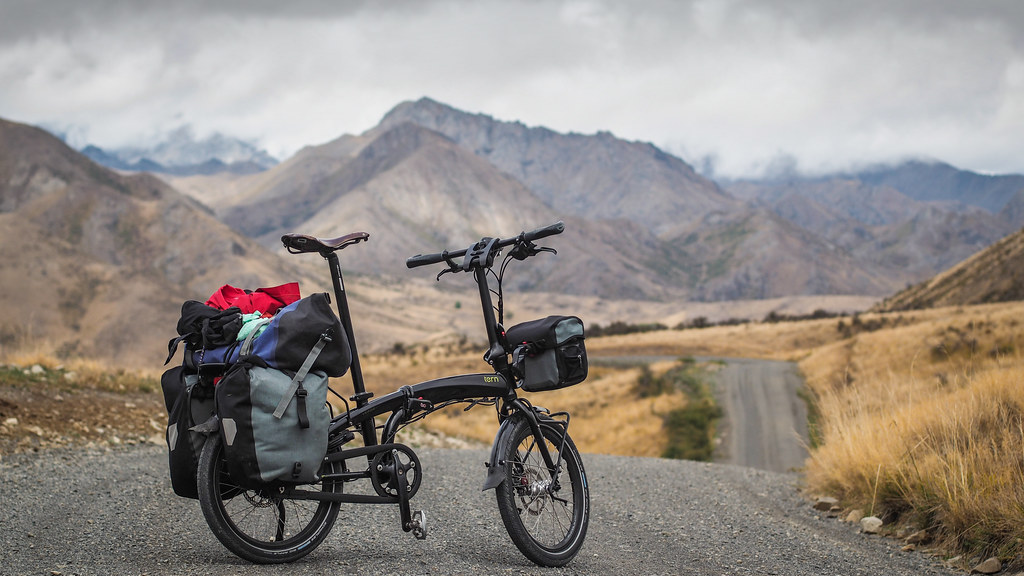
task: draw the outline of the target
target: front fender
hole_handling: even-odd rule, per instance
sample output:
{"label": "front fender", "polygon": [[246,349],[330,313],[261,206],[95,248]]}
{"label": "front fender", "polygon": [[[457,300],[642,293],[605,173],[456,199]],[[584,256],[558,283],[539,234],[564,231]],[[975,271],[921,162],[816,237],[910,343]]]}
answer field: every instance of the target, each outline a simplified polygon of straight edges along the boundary
{"label": "front fender", "polygon": [[486,463],[487,471],[482,491],[496,488],[504,481],[505,477],[503,466],[499,461],[500,455],[507,452],[506,447],[509,442],[511,442],[512,431],[517,419],[521,416],[514,416],[505,419],[501,424],[493,442],[490,458]]}

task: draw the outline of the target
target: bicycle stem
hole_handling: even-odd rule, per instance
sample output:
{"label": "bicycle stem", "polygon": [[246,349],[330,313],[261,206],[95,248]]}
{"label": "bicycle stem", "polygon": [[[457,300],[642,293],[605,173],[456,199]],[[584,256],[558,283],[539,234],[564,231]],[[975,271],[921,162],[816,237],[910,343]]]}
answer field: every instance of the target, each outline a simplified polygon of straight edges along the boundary
{"label": "bicycle stem", "polygon": [[474,274],[478,285],[485,326],[487,334],[489,347],[485,357],[495,370],[507,378],[509,382],[515,382],[511,374],[506,350],[499,331],[487,278],[487,268],[480,266],[474,269]]}

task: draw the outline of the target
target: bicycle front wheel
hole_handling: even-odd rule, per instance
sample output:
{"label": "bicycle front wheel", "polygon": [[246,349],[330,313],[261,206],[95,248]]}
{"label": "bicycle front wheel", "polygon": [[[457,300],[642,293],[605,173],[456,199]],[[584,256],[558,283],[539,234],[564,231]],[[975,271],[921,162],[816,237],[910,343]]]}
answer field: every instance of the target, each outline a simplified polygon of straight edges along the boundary
{"label": "bicycle front wheel", "polygon": [[556,461],[561,447],[561,465],[555,476],[550,473],[541,455],[538,441],[525,418],[520,418],[511,428],[511,442],[506,443],[507,448],[501,456],[505,472],[505,479],[496,489],[499,510],[506,529],[519,550],[534,563],[543,566],[562,566],[574,558],[579,551],[584,540],[589,519],[589,493],[583,463],[575,446],[568,434],[550,425],[541,424],[544,441],[552,458]]}
{"label": "bicycle front wheel", "polygon": [[[222,442],[218,433],[208,438],[200,457],[198,475],[198,488],[200,504],[205,518],[213,533],[226,548],[238,556],[251,562],[265,564],[292,562],[308,554],[322,542],[332,528],[339,511],[339,503],[284,499],[273,490],[251,490],[235,484],[227,472]],[[342,482],[323,481],[320,489],[326,492],[342,492]],[[342,465],[334,462],[326,472],[334,471]]]}

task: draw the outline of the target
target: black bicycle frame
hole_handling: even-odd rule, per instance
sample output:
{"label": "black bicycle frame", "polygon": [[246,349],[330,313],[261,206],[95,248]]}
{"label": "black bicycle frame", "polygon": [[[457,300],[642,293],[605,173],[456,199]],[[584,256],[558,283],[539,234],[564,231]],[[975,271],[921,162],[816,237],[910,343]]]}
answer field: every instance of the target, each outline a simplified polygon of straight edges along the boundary
{"label": "black bicycle frame", "polygon": [[[478,287],[488,341],[488,351],[485,357],[495,372],[451,376],[403,387],[396,391],[371,401],[372,393],[366,391],[339,259],[336,253],[330,252],[324,256],[329,262],[339,318],[348,335],[352,358],[350,369],[356,407],[333,418],[330,427],[330,434],[353,427],[360,431],[365,447],[341,451],[327,455],[328,462],[365,456],[369,459],[391,444],[380,445],[375,422],[376,417],[391,413],[380,437],[387,443],[392,442],[399,428],[416,414],[433,411],[438,405],[455,400],[471,400],[495,399],[503,402],[498,412],[502,425],[495,439],[485,489],[495,487],[496,470],[500,467],[497,460],[498,440],[511,415],[517,413],[525,415],[538,444],[542,458],[554,478],[561,464],[563,446],[559,446],[557,460],[553,459],[543,439],[541,422],[567,427],[567,422],[556,420],[537,412],[516,396],[515,379],[510,367],[502,330],[496,319],[487,277],[488,266],[493,258],[491,254],[495,241],[486,244],[466,257],[465,269],[473,271]],[[295,498],[347,502],[398,503],[398,498],[308,491],[292,491],[289,496]],[[347,472],[333,475],[342,480],[351,480],[368,477],[364,472]]]}

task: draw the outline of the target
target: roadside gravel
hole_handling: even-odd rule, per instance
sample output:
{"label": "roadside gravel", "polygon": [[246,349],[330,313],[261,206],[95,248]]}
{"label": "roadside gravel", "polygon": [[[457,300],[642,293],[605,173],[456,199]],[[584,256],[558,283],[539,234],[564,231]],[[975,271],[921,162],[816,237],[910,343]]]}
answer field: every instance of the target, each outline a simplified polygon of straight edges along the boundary
{"label": "roadside gravel", "polygon": [[865,575],[955,574],[925,554],[900,552],[897,541],[858,534],[850,525],[818,515],[796,490],[797,476],[728,465],[585,454],[591,490],[592,521],[581,555],[563,569],[541,569],[521,556],[505,533],[491,492],[481,492],[486,452],[431,449],[418,451],[424,468],[424,484],[412,504],[428,512],[430,535],[420,542],[399,529],[397,506],[346,505],[326,543],[297,564],[283,567],[249,565],[227,552],[207,529],[197,502],[174,497],[167,477],[165,448],[149,445],[82,450],[63,448],[3,457],[0,472],[0,575],[42,574],[253,575],[290,573],[311,574],[654,574]]}

